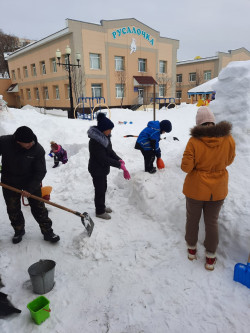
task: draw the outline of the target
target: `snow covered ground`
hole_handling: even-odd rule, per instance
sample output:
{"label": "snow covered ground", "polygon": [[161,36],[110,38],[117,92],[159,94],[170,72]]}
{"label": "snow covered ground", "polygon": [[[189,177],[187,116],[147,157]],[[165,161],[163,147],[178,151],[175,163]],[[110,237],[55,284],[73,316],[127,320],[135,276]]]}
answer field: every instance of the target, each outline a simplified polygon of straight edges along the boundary
{"label": "snow covered ground", "polygon": [[[246,263],[250,248],[250,195],[249,176],[250,154],[249,147],[250,125],[250,62],[231,63],[221,73],[216,84],[216,100],[210,104],[218,120],[224,119],[233,122],[233,133],[237,146],[235,162],[229,167],[229,194],[222,209],[219,220],[220,241],[217,254],[218,260],[214,272],[206,271],[204,267],[204,224],[201,220],[198,248],[198,260],[191,262],[187,258],[184,236],[185,228],[185,198],[181,191],[185,175],[180,168],[183,151],[189,138],[189,129],[195,125],[196,105],[184,105],[168,110],[157,110],[156,116],[157,120],[169,119],[173,125],[173,132],[164,135],[160,145],[166,168],[153,175],[144,172],[142,154],[134,148],[136,138],[124,138],[123,135],[137,135],[153,117],[153,111],[111,110],[111,119],[115,125],[112,135],[113,148],[124,160],[131,175],[131,181],[125,181],[121,170],[112,168],[108,179],[107,204],[113,209],[112,220],[105,221],[95,217],[92,180],[87,170],[89,153],[87,129],[97,121],[72,120],[49,113],[43,114],[32,108],[14,109],[0,113],[0,135],[11,134],[20,126],[25,125],[31,127],[48,154],[51,139],[60,144],[68,151],[69,163],[52,170],[53,160],[46,154],[47,173],[42,185],[53,186],[51,201],[80,212],[87,211],[93,218],[95,226],[92,236],[88,237],[79,217],[49,205],[49,215],[53,221],[54,231],[60,235],[61,241],[56,244],[49,244],[43,240],[39,229],[28,208],[23,206],[26,223],[26,233],[21,243],[13,245],[11,241],[13,232],[8,219],[2,193],[0,197],[1,216],[0,255],[0,274],[5,285],[1,291],[9,295],[11,302],[23,312],[0,320],[0,333],[20,332],[25,333],[35,332],[74,333],[154,333],[177,332],[194,333],[235,332],[248,333],[250,325],[250,289],[233,281],[234,265],[238,262]],[[50,301],[51,317],[39,326],[33,323],[26,305],[35,298],[27,270],[34,263],[42,259],[53,259],[56,263],[54,288],[45,295]],[[134,122],[118,125],[118,121]],[[232,89],[240,86],[235,95]]]}

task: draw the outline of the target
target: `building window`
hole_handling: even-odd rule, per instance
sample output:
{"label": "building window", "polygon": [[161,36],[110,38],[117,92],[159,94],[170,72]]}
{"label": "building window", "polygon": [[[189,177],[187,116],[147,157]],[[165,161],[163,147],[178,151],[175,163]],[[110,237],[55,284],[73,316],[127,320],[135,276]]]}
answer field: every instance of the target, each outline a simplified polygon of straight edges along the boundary
{"label": "building window", "polygon": [[49,94],[48,87],[44,87],[44,98],[45,100],[49,100]]}
{"label": "building window", "polygon": [[205,81],[210,80],[211,80],[211,71],[204,71],[204,79]]}
{"label": "building window", "polygon": [[35,94],[36,100],[39,100],[40,99],[39,94],[39,89],[38,88],[34,88],[34,92]]}
{"label": "building window", "polygon": [[65,84],[67,85],[64,85],[65,97],[66,99],[70,99],[70,89],[69,84]]}
{"label": "building window", "polygon": [[60,99],[59,88],[59,86],[54,86],[53,88],[54,94],[54,98],[58,100]]}
{"label": "building window", "polygon": [[182,83],[182,74],[177,74],[176,77],[176,82],[178,83]]}
{"label": "building window", "polygon": [[12,79],[15,80],[16,80],[15,70],[13,70],[11,71],[12,75]]}
{"label": "building window", "polygon": [[195,82],[196,80],[196,73],[189,73],[189,81],[191,82]]}
{"label": "building window", "polygon": [[146,72],[146,59],[139,58],[138,61],[138,71],[141,72]]}
{"label": "building window", "polygon": [[36,69],[36,65],[35,64],[31,64],[31,70],[32,76],[37,76]]}
{"label": "building window", "polygon": [[166,85],[164,84],[160,84],[159,87],[159,97],[165,97],[166,89]]}
{"label": "building window", "polygon": [[161,74],[166,73],[167,65],[166,67],[167,63],[168,62],[161,60],[159,62],[159,71]]}
{"label": "building window", "polygon": [[26,95],[28,100],[31,100],[31,93],[30,89],[26,89]]}
{"label": "building window", "polygon": [[27,66],[24,66],[23,69],[23,74],[26,79],[28,76],[28,70]]}
{"label": "building window", "polygon": [[116,84],[116,98],[122,98],[124,97],[124,93],[125,89],[124,84]]}
{"label": "building window", "polygon": [[100,84],[92,84],[91,87],[92,93],[92,97],[102,97],[102,85]]}
{"label": "building window", "polygon": [[99,54],[90,53],[90,69],[101,69],[101,55]]}
{"label": "building window", "polygon": [[21,79],[21,75],[20,68],[18,68],[17,71],[18,75],[18,79]]}
{"label": "building window", "polygon": [[39,64],[41,64],[41,74],[44,75],[46,74],[46,70],[45,61],[43,61]]}
{"label": "building window", "polygon": [[55,73],[57,72],[57,65],[56,60],[54,57],[51,61],[52,65],[52,72]]}
{"label": "building window", "polygon": [[115,70],[118,71],[124,71],[124,57],[120,56],[115,56]]}
{"label": "building window", "polygon": [[23,89],[20,90],[21,99],[25,98],[24,97]]}
{"label": "building window", "polygon": [[177,99],[181,99],[182,97],[182,91],[180,90],[181,91],[176,91],[176,97]]}

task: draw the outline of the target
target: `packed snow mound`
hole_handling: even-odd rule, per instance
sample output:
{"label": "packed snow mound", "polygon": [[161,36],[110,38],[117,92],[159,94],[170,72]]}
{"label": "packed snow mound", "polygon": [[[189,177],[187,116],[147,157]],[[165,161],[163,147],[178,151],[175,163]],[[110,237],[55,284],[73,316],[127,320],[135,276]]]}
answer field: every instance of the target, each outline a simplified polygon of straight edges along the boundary
{"label": "packed snow mound", "polygon": [[232,132],[237,145],[237,150],[241,150],[246,152],[246,149],[249,150],[250,122],[250,61],[238,61],[229,63],[228,66],[221,71],[218,77],[218,81],[212,86],[216,92],[216,99],[210,103],[210,109],[214,112],[217,122],[225,120],[233,123],[233,130]]}

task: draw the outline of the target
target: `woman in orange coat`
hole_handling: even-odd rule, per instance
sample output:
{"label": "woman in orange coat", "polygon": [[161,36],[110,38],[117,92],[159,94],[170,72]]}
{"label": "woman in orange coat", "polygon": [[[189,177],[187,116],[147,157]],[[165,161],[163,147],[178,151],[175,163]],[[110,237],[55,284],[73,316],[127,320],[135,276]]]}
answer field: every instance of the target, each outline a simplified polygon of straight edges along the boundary
{"label": "woman in orange coat", "polygon": [[215,117],[208,107],[204,106],[198,109],[196,117],[196,126],[191,129],[191,137],[188,142],[183,155],[181,167],[183,171],[187,173],[183,188],[183,192],[186,197],[186,233],[185,238],[188,248],[188,258],[191,260],[196,259],[196,246],[198,239],[199,223],[202,211],[203,211],[205,226],[205,239],[204,244],[206,251],[206,261],[205,268],[213,271],[216,260],[216,250],[219,242],[218,231],[218,217],[225,198],[228,193],[228,173],[226,169],[233,161],[235,156],[235,143],[233,138],[230,133],[232,126],[229,122],[223,121],[215,125]]}

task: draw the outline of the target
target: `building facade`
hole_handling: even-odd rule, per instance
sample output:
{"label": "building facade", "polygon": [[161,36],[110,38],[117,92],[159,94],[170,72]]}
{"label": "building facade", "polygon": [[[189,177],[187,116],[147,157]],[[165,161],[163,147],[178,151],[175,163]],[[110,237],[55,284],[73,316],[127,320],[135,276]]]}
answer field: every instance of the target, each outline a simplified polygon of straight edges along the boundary
{"label": "building facade", "polygon": [[59,66],[56,52],[59,48],[62,54],[60,62],[67,64],[67,57],[65,50],[68,45],[71,49],[70,62],[75,65],[75,53],[81,53],[80,68],[72,68],[72,82],[74,101],[74,107],[78,102],[78,97],[101,98],[109,107],[130,106],[138,104],[146,104],[152,99],[154,87],[158,97],[175,97],[176,60],[179,40],[161,37],[159,32],[132,18],[119,20],[101,21],[100,25],[68,19],[66,21],[66,28],[40,40],[26,46],[14,52],[7,57],[12,84],[16,85],[15,92],[19,107],[28,104],[35,106],[49,108],[60,108],[65,109],[70,107],[70,99],[69,80],[67,66]]}
{"label": "building facade", "polygon": [[[203,58],[197,57],[197,59],[186,61],[177,62],[176,75],[176,99],[177,103],[185,102],[188,103],[196,102],[196,100],[191,100],[188,95],[189,90],[202,84],[205,82],[217,77],[222,69],[227,66],[230,62],[235,61],[243,61],[250,60],[250,52],[244,48],[233,50],[228,51],[228,53],[218,52],[217,56],[213,57]],[[200,98],[197,94],[197,99]]]}

